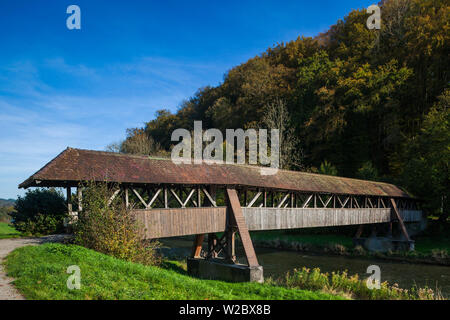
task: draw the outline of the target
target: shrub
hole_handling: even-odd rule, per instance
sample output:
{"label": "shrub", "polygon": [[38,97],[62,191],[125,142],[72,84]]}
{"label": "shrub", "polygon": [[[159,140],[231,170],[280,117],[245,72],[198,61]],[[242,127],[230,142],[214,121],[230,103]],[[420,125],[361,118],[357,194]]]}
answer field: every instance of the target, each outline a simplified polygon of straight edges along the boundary
{"label": "shrub", "polygon": [[285,285],[290,288],[296,288],[310,290],[321,290],[332,293],[337,293],[346,296],[350,296],[357,299],[370,300],[397,300],[401,299],[408,300],[432,300],[443,299],[439,292],[435,292],[429,288],[413,288],[409,290],[399,288],[397,284],[389,286],[387,282],[380,283],[380,289],[369,289],[366,284],[366,281],[359,279],[358,275],[349,276],[346,271],[342,272],[334,272],[330,275],[327,273],[321,273],[319,268],[309,269],[305,267],[301,270],[294,269],[293,273],[287,273],[285,280]]}
{"label": "shrub", "polygon": [[37,189],[33,190],[28,190],[23,198],[19,196],[14,206],[15,211],[10,213],[14,227],[25,234],[36,235],[42,235],[63,232],[64,228],[63,223],[64,219],[67,215],[67,209],[64,196],[59,192],[54,189]]}
{"label": "shrub", "polygon": [[330,251],[336,254],[343,255],[348,254],[348,250],[347,249],[344,245],[336,243],[330,243],[327,247]]}
{"label": "shrub", "polygon": [[337,176],[338,174],[337,168],[336,167],[326,160],[324,160],[321,164],[319,168],[318,173],[328,175]]}
{"label": "shrub", "polygon": [[293,274],[288,273],[286,277],[286,285],[289,287],[296,287],[308,290],[320,290],[328,286],[328,275],[320,273],[320,269],[316,268],[312,269],[304,268],[300,271],[294,269]]}
{"label": "shrub", "polygon": [[157,242],[143,240],[143,229],[137,222],[131,211],[127,209],[122,198],[118,196],[110,203],[109,202],[116,187],[107,185],[106,183],[98,184],[91,182],[86,185],[83,194],[83,210],[74,226],[75,239],[75,243],[94,250],[125,260],[150,265],[158,264],[160,260],[156,254]]}
{"label": "shrub", "polygon": [[34,220],[30,220],[14,223],[16,229],[23,232],[24,234],[35,235],[44,235],[56,233],[61,231],[61,219],[47,215],[39,214],[34,217]]}

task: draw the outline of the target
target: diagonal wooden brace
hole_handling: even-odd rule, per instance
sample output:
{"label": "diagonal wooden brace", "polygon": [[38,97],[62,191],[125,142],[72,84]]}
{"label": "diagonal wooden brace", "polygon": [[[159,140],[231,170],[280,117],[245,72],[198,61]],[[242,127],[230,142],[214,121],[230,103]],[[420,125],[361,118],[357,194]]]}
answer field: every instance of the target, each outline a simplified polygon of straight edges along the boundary
{"label": "diagonal wooden brace", "polygon": [[192,249],[192,255],[191,253],[192,258],[200,258],[201,255],[202,245],[204,238],[204,234],[199,234],[197,235],[196,235]]}
{"label": "diagonal wooden brace", "polygon": [[405,225],[401,216],[398,210],[395,200],[392,198],[390,198],[393,210],[398,220],[403,234],[408,242],[412,241],[411,240],[407,232]]}
{"label": "diagonal wooden brace", "polygon": [[229,205],[230,213],[233,218],[240,236],[244,249],[249,267],[259,266],[258,262],[250,236],[240,204],[237,194],[236,190],[234,189],[227,188],[227,193]]}

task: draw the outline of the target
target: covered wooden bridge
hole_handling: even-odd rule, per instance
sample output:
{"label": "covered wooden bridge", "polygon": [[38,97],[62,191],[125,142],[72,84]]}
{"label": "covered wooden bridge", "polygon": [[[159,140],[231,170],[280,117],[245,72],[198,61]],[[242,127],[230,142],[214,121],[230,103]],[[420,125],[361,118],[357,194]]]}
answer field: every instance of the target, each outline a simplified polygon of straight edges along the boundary
{"label": "covered wooden bridge", "polygon": [[[82,199],[82,184],[88,181],[107,182],[118,187],[112,197],[123,196],[126,203],[146,229],[145,233],[146,239],[191,235],[196,235],[191,258],[188,262],[191,273],[201,275],[206,267],[213,272],[206,272],[209,277],[224,278],[226,265],[241,269],[245,279],[262,281],[262,269],[259,265],[248,231],[332,226],[388,224],[391,229],[393,223],[398,224],[406,240],[410,241],[404,223],[419,221],[422,213],[417,206],[417,202],[404,191],[393,184],[283,170],[279,170],[273,175],[262,175],[259,167],[254,166],[227,164],[176,164],[169,159],[163,159],[106,152],[68,148],[21,184],[19,188],[38,187],[67,187],[68,209],[72,216],[82,210],[81,201],[76,209],[71,206],[71,188],[77,188],[78,199]],[[248,267],[235,265],[235,234],[240,236],[248,263]],[[207,247],[203,249],[203,240],[207,240]]]}

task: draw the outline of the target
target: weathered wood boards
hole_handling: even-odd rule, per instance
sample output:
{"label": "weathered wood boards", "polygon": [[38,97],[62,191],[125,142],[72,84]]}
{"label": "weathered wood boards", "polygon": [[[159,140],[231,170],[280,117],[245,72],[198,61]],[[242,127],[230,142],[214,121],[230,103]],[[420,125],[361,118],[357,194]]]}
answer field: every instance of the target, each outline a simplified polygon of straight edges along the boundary
{"label": "weathered wood boards", "polygon": [[372,208],[356,209],[311,208],[243,208],[245,219],[250,230],[267,230],[288,229],[314,227],[336,226],[381,223],[390,221],[391,217],[390,209]]}
{"label": "weathered wood boards", "polygon": [[414,210],[402,209],[398,209],[399,212],[404,222],[417,222],[422,220],[423,212],[420,210]]}
{"label": "weathered wood boards", "polygon": [[175,208],[161,209],[139,210],[133,210],[139,223],[145,228],[145,234],[147,239],[179,236],[185,235],[201,234],[221,232],[225,230],[226,224],[226,207],[208,207],[196,208]]}
{"label": "weathered wood boards", "polygon": [[[367,208],[355,209],[343,208],[339,209],[327,208],[241,208],[249,231],[284,229],[327,226],[354,225],[363,224],[386,223],[391,221],[391,208]],[[138,220],[146,230],[146,238],[150,239],[154,238],[222,232],[226,229],[226,207],[207,207],[193,208],[154,209],[146,210],[133,210]],[[419,221],[421,217],[421,210],[403,210],[399,209],[399,213],[405,222]]]}

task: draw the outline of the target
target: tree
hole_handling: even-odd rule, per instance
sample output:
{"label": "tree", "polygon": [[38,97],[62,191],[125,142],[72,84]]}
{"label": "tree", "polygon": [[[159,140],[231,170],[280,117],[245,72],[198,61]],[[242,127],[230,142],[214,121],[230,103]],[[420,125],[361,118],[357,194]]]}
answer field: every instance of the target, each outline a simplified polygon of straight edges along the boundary
{"label": "tree", "polygon": [[302,160],[303,160],[298,138],[294,133],[294,129],[291,123],[291,118],[284,101],[278,98],[274,103],[270,103],[265,106],[263,113],[264,115],[261,121],[263,126],[268,129],[279,129],[280,157],[280,168],[285,169],[290,169],[303,166]]}
{"label": "tree", "polygon": [[67,209],[64,197],[61,192],[57,192],[55,189],[42,189],[38,188],[34,190],[28,190],[24,197],[19,196],[14,206],[15,212],[10,213],[13,219],[13,223],[16,229],[23,232],[33,234],[48,234],[62,232],[64,219],[67,215]]}
{"label": "tree", "polygon": [[[156,119],[150,121],[146,123],[144,130],[148,137],[151,137],[155,142],[159,143],[164,150],[169,150],[172,143],[171,140],[171,135],[174,130],[178,128],[184,128],[182,119],[178,116],[171,113],[169,110],[164,109],[156,111]],[[189,124],[193,127],[193,123]],[[191,129],[185,127],[187,130]]]}
{"label": "tree", "polygon": [[115,142],[106,146],[105,149],[106,151],[116,153],[120,153],[121,147],[121,146],[123,142]]}
{"label": "tree", "polygon": [[412,193],[419,198],[425,200],[424,207],[432,214],[439,214],[441,221],[446,221],[449,216],[450,206],[450,170],[449,170],[450,158],[450,89],[446,89],[437,102],[426,116],[420,133],[411,139],[409,141],[405,154],[405,165],[402,177],[405,184]]}
{"label": "tree", "polygon": [[144,155],[158,156],[167,157],[168,153],[164,151],[159,143],[155,142],[153,138],[148,136],[144,129],[140,128],[135,128],[131,129],[127,129],[127,138],[121,143],[119,148],[120,152],[129,154]]}
{"label": "tree", "polygon": [[327,175],[336,176],[337,176],[338,172],[336,168],[336,167],[326,160],[324,160],[321,164],[318,170],[318,173]]}
{"label": "tree", "polygon": [[370,161],[366,161],[358,170],[356,176],[360,179],[367,180],[371,180],[375,181],[379,180],[379,176],[378,171],[373,165]]}

